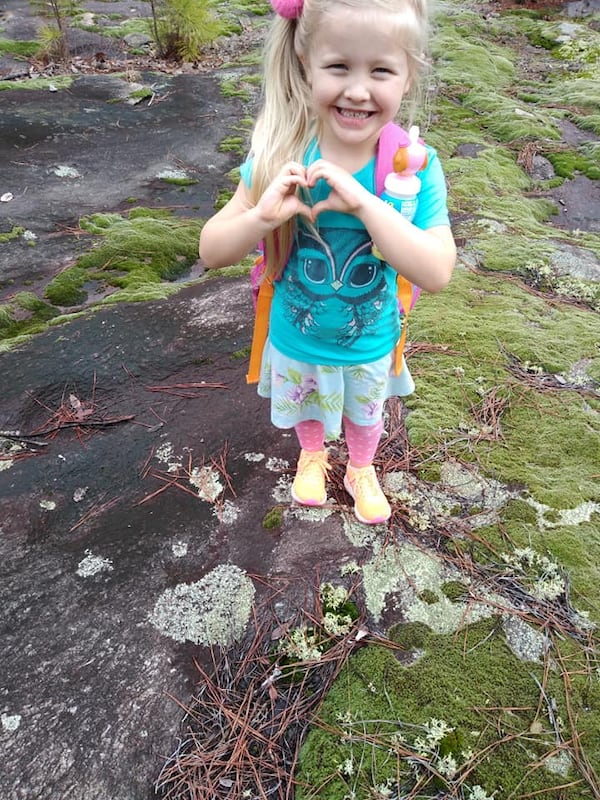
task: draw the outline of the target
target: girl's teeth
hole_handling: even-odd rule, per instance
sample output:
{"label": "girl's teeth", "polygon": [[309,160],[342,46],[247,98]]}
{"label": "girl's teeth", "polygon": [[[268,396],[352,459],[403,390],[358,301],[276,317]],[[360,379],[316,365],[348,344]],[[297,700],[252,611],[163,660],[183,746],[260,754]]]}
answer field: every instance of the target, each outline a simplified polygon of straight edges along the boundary
{"label": "girl's teeth", "polygon": [[349,110],[345,109],[340,109],[341,115],[353,118],[358,118],[363,119],[368,117],[368,112],[354,111]]}

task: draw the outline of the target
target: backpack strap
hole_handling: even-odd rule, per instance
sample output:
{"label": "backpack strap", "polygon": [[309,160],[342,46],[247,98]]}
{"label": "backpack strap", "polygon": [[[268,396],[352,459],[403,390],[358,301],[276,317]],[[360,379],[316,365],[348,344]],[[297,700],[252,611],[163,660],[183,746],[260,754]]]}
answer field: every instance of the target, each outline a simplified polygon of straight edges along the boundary
{"label": "backpack strap", "polygon": [[255,316],[249,364],[246,379],[247,384],[256,384],[259,379],[263,350],[267,339],[271,305],[274,290],[272,280],[263,275],[267,264],[262,254],[257,257],[252,272],[255,280],[261,280],[255,298]]}

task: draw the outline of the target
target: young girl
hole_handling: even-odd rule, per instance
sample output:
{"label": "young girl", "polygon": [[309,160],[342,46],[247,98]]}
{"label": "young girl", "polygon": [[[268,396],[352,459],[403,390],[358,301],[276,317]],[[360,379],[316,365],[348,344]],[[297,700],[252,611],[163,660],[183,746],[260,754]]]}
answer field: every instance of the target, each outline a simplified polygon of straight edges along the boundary
{"label": "young girl", "polygon": [[355,514],[364,524],[387,521],[391,511],[372,464],[382,431],[382,410],[387,397],[411,394],[415,386],[406,365],[397,376],[392,369],[393,351],[401,333],[395,286],[397,272],[429,293],[441,290],[450,280],[456,255],[447,212],[445,180],[435,151],[428,147],[428,165],[419,175],[422,187],[416,214],[412,223],[374,194],[375,152],[381,128],[396,117],[402,103],[417,86],[427,31],[426,0],[303,0],[271,0],[277,13],[265,49],[263,106],[253,134],[251,157],[241,168],[242,179],[233,197],[202,229],[199,252],[207,268],[236,264],[263,240],[269,276],[274,279],[274,292],[258,390],[261,396],[271,397],[271,416],[274,426],[295,429],[301,450],[291,495],[300,504],[320,506],[326,502],[327,455],[325,440],[338,437],[343,427],[349,453],[344,485],[354,501]]}

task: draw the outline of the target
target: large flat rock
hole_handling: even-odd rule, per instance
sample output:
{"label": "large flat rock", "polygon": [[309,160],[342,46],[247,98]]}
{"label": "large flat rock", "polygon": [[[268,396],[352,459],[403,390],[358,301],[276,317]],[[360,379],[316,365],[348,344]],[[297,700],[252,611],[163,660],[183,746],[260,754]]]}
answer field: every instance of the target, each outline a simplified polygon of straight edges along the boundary
{"label": "large flat rock", "polygon": [[[208,651],[203,645],[179,642],[157,630],[149,618],[164,590],[200,580],[219,564],[234,564],[251,575],[312,577],[317,563],[323,575],[353,549],[341,530],[339,515],[320,523],[293,520],[269,532],[262,525],[263,516],[275,503],[273,492],[296,456],[296,442],[270,427],[268,406],[245,381],[246,360],[230,356],[248,341],[252,313],[247,278],[201,283],[166,301],[109,308],[47,332],[17,349],[0,355],[3,390],[0,399],[0,429],[34,434],[73,393],[85,407],[95,406],[94,419],[133,419],[92,429],[62,429],[42,447],[32,446],[0,473],[0,551],[3,667],[0,691],[0,794],[8,799],[139,800],[153,796],[153,782],[174,745],[183,713],[173,698],[187,702],[197,678],[192,659],[204,660]],[[200,499],[187,479],[152,497],[165,483],[155,476],[169,469],[158,456],[167,450],[183,467],[223,463],[229,478],[217,503]],[[180,387],[202,382],[221,386],[191,391]]]}

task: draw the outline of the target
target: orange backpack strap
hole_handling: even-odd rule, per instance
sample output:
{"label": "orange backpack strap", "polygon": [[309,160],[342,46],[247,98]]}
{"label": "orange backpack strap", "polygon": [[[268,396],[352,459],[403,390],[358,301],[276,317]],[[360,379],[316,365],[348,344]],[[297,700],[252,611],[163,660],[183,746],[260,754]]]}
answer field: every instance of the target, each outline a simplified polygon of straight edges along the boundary
{"label": "orange backpack strap", "polygon": [[413,287],[412,283],[402,276],[398,274],[397,279],[397,294],[399,307],[403,310],[403,314],[401,335],[395,349],[394,358],[394,373],[397,377],[401,373],[403,366],[403,354],[406,341],[408,322],[408,317],[413,299]]}
{"label": "orange backpack strap", "polygon": [[249,364],[246,380],[248,384],[258,383],[259,378],[263,351],[267,337],[270,315],[271,304],[274,291],[272,280],[263,276],[260,286],[256,303],[254,326]]}

